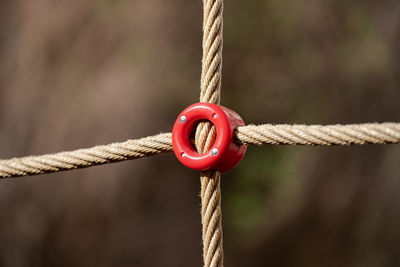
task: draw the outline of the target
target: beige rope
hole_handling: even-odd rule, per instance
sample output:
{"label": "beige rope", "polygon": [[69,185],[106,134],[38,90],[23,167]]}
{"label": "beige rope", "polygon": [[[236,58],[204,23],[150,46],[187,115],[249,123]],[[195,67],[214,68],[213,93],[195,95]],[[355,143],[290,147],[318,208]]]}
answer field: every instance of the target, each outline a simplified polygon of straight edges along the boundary
{"label": "beige rope", "polygon": [[[335,125],[322,126],[318,125],[274,125],[268,124],[256,126],[250,125],[238,128],[236,134],[237,142],[246,145],[254,144],[259,145],[271,144],[278,145],[354,145],[400,143],[400,123],[369,123],[367,124]],[[6,178],[40,174],[87,167],[114,162],[144,157],[172,151],[171,132],[124,142],[67,152],[37,156],[0,160],[0,178]],[[222,65],[223,31],[223,0],[203,0],[203,50],[200,101],[219,104],[220,100]],[[200,173],[201,187],[201,208],[203,247],[203,258],[205,267],[223,267],[223,244],[220,182],[221,176],[219,171],[211,171]],[[199,153],[203,153],[209,150],[213,143],[216,136],[216,129],[209,123],[200,123],[196,129],[195,144]]]}
{"label": "beige rope", "polygon": [[203,0],[203,40],[202,44],[203,52],[202,64],[201,81],[200,101],[219,104],[220,100],[221,77],[222,63],[223,32],[223,0]]}
{"label": "beige rope", "polygon": [[320,125],[274,125],[270,124],[258,125],[250,125],[237,128],[236,138],[243,144],[249,145],[252,144],[261,145],[265,144],[284,145],[320,145],[324,146],[339,145],[358,145],[375,144],[400,143],[400,123],[367,123],[365,124],[335,125],[320,126]]}
{"label": "beige rope", "polygon": [[220,173],[215,171],[202,173],[200,176],[201,180],[201,195],[202,205],[201,209],[203,241],[203,252],[204,266],[223,266],[223,253],[222,222],[221,201],[220,178]]}
{"label": "beige rope", "polygon": [[[203,51],[201,79],[201,83],[200,102],[206,102],[219,104],[220,100],[223,36],[223,0],[203,0],[203,41],[202,45]],[[221,198],[220,181],[220,172],[216,171],[200,173],[201,189],[201,205],[203,248],[203,256],[204,266],[223,267],[223,249],[222,226]],[[209,150],[214,141],[216,132],[214,126],[209,123],[200,123],[196,129],[195,144],[198,152],[203,153]]]}
{"label": "beige rope", "polygon": [[[250,125],[238,128],[236,134],[236,142],[247,145],[304,145],[321,146],[344,145],[389,144],[400,143],[400,123],[375,123],[340,125],[276,125],[269,124],[259,125]],[[157,135],[134,140],[129,140],[125,142],[93,147],[93,148],[75,150],[74,151],[4,160],[0,160],[0,178],[6,178],[39,174],[89,167],[109,163],[140,158],[155,155],[166,152],[172,152],[171,132]],[[204,148],[200,147],[204,152],[205,147],[209,147],[213,143],[213,139],[208,138],[198,144],[204,144]],[[214,137],[214,126],[211,129],[211,135],[206,135],[206,137]]]}
{"label": "beige rope", "polygon": [[135,159],[172,151],[171,133],[165,133],[135,140],[130,140],[120,143],[116,143],[68,152],[62,152],[54,154],[50,154],[39,156],[32,156],[20,158],[15,158],[7,160],[0,160],[0,178],[8,178],[12,177],[33,175],[82,168],[103,164],[131,159]]}

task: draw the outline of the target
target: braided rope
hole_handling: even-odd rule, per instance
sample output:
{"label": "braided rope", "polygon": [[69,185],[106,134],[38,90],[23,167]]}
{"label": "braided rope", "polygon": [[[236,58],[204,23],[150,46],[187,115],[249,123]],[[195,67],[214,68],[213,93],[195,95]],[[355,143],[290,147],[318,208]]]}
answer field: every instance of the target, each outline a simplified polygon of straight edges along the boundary
{"label": "braided rope", "polygon": [[205,102],[219,104],[220,100],[221,77],[222,67],[223,30],[223,0],[203,0],[203,40],[202,44],[203,54],[202,62],[201,83],[200,101]]}
{"label": "braided rope", "polygon": [[[246,145],[299,145],[322,146],[345,145],[390,144],[400,143],[400,123],[387,123],[373,123],[342,125],[277,125],[268,124],[243,126],[238,128],[236,134],[236,142]],[[7,178],[32,175],[55,172],[88,167],[115,162],[140,158],[172,151],[171,132],[134,140],[72,151],[38,156],[32,156],[0,160],[0,178]],[[200,139],[199,148],[203,151],[210,147],[215,136],[215,127],[210,127],[211,135],[199,134],[204,140]],[[207,132],[209,128],[203,128],[202,131]]]}
{"label": "braided rope", "polygon": [[135,140],[130,140],[120,143],[116,143],[68,152],[62,152],[54,154],[50,154],[39,156],[32,156],[20,158],[15,158],[7,160],[0,160],[0,178],[8,178],[12,177],[34,175],[88,167],[108,163],[140,158],[172,151],[171,133],[165,133]]}
{"label": "braided rope", "polygon": [[[223,0],[203,0],[203,40],[202,44],[203,52],[201,79],[200,102],[205,102],[219,104],[220,100],[222,61],[223,33]],[[216,171],[206,172],[200,174],[201,188],[201,214],[202,220],[203,256],[204,266],[223,267],[223,261],[222,215],[221,208],[220,172]],[[203,153],[209,150],[213,143],[216,135],[216,129],[209,123],[200,123],[196,129],[195,140],[196,147],[199,153]]]}
{"label": "braided rope", "polygon": [[[236,132],[236,142],[245,145],[263,145],[267,144],[280,145],[355,145],[378,144],[400,143],[400,123],[368,123],[366,124],[336,125],[323,126],[319,125],[274,125],[268,124],[239,127]],[[0,160],[0,178],[7,178],[40,174],[88,167],[108,163],[140,158],[172,151],[171,132],[119,143],[60,153]],[[222,74],[223,24],[223,0],[203,0],[203,40],[202,44],[203,52],[201,78],[200,102],[205,102],[219,104]],[[220,181],[222,175],[217,171],[210,171],[200,173],[201,189],[201,206],[203,249],[204,267],[223,267],[223,243]],[[216,128],[210,123],[200,123],[196,129],[195,142],[196,149],[200,154],[208,151],[214,142],[216,135]]]}
{"label": "braided rope", "polygon": [[329,125],[325,126],[317,125],[276,125],[266,124],[257,126],[255,125],[250,125],[238,128],[236,134],[237,139],[243,144],[250,145],[250,144],[263,145],[267,144],[280,145],[319,145],[323,146],[340,145],[355,145],[378,144],[400,143],[400,123],[388,123],[371,123],[361,124],[339,125]]}
{"label": "braided rope", "polygon": [[203,248],[204,246],[203,252],[204,266],[223,266],[223,249],[222,226],[221,196],[220,183],[220,173],[215,171],[210,172],[201,173],[200,177],[201,181],[201,195],[202,203],[201,212],[202,218]]}

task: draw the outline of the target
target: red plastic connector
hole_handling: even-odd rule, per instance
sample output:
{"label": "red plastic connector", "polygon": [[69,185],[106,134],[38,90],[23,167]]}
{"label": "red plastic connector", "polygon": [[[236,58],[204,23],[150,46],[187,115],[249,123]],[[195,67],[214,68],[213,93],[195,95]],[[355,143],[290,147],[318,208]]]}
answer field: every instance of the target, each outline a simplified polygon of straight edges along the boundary
{"label": "red plastic connector", "polygon": [[[237,127],[245,125],[240,116],[235,112],[225,107],[219,105],[207,103],[196,103],[183,110],[175,122],[172,133],[172,141],[174,152],[179,161],[186,166],[192,169],[200,171],[215,170],[225,172],[235,167],[243,157],[246,151],[247,147],[243,145],[236,144],[234,140],[234,134]],[[202,121],[209,121],[216,127],[216,138],[214,143],[210,150],[202,154],[196,152],[190,141],[190,135],[195,131],[195,127]]]}

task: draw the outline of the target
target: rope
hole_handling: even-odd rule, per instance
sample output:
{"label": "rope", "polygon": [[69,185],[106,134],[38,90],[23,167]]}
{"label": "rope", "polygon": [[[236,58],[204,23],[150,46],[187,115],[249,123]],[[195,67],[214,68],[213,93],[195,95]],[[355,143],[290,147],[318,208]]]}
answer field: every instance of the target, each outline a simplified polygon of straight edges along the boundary
{"label": "rope", "polygon": [[222,221],[221,201],[220,178],[220,173],[213,171],[214,172],[201,173],[200,177],[201,181],[201,195],[202,205],[201,209],[202,221],[203,245],[203,252],[204,266],[223,266],[223,254]]}
{"label": "rope", "polygon": [[[236,142],[245,145],[264,145],[268,144],[279,145],[319,145],[323,146],[340,145],[355,145],[378,144],[400,143],[400,123],[369,123],[365,124],[335,125],[322,126],[318,125],[274,125],[268,124],[239,127],[236,132]],[[0,160],[0,178],[6,178],[41,174],[88,167],[103,164],[150,156],[172,151],[171,132],[124,142],[66,152],[4,160]],[[203,0],[203,39],[202,46],[203,52],[201,78],[200,102],[205,102],[219,104],[220,98],[222,71],[223,25],[223,0]],[[221,174],[217,171],[210,171],[200,173],[201,189],[201,205],[203,252],[204,267],[223,267],[223,244],[220,182]],[[198,152],[203,153],[209,150],[214,142],[216,135],[215,127],[207,121],[197,126],[195,137],[195,145]]]}
{"label": "rope", "polygon": [[[344,145],[389,144],[400,143],[400,123],[387,123],[375,123],[340,125],[288,125],[284,124],[278,125],[267,124],[261,125],[250,125],[238,128],[236,132],[236,141],[241,144],[248,145],[298,145],[321,146]],[[36,156],[0,160],[0,178],[7,178],[40,174],[49,173],[88,167],[120,161],[136,159],[172,151],[171,132],[123,142],[66,152]],[[213,137],[204,139],[198,139],[203,151],[212,144],[216,129],[212,126],[210,135],[199,134],[199,137]],[[204,133],[209,128],[203,128]]]}
{"label": "rope", "polygon": [[[220,100],[222,61],[223,33],[223,0],[203,0],[203,38],[202,47],[203,51],[202,64],[201,79],[200,102],[206,102],[219,104]],[[221,206],[220,172],[213,171],[211,172],[205,172],[200,174],[201,188],[201,210],[202,224],[203,256],[204,266],[223,267],[223,261],[222,215]],[[200,123],[196,129],[195,140],[195,145],[199,153],[203,153],[209,150],[213,143],[216,135],[215,127],[208,123]]]}
{"label": "rope", "polygon": [[32,156],[20,158],[15,158],[7,160],[0,160],[0,178],[8,178],[12,177],[34,175],[61,171],[87,167],[132,159],[135,159],[172,151],[171,132],[134,140],[129,140],[125,142],[93,147],[85,149],[81,149],[69,152],[62,152],[54,154],[50,154],[39,156]]}
{"label": "rope", "polygon": [[261,145],[269,144],[278,145],[318,145],[322,146],[341,145],[355,145],[378,144],[400,143],[400,123],[367,123],[365,124],[335,125],[320,126],[322,125],[277,125],[266,124],[257,126],[255,124],[237,128],[236,137],[240,143],[248,145],[252,144]]}
{"label": "rope", "polygon": [[221,76],[222,65],[223,29],[223,0],[203,0],[203,40],[202,44],[203,54],[202,62],[201,83],[200,101],[219,104],[220,100]]}

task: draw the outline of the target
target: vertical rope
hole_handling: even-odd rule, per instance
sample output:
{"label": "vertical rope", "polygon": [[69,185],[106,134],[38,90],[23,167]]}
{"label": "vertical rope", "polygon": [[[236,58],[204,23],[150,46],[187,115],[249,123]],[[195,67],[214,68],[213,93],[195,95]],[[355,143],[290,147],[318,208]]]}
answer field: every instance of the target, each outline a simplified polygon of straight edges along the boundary
{"label": "vertical rope", "polygon": [[203,52],[202,65],[200,101],[219,104],[220,100],[221,77],[222,61],[223,33],[222,35],[223,25],[223,0],[203,0],[204,11],[203,16],[203,40],[202,44]]}
{"label": "vertical rope", "polygon": [[[202,65],[200,102],[206,102],[219,104],[220,100],[223,36],[223,0],[203,0],[203,40],[202,44],[203,52]],[[201,186],[201,205],[203,248],[203,258],[205,267],[223,267],[223,247],[222,224],[220,177],[220,173],[216,171],[211,172],[204,172],[200,174]],[[216,133],[214,126],[209,123],[200,123],[196,130],[195,142],[198,153],[203,153],[209,150],[214,141]]]}

